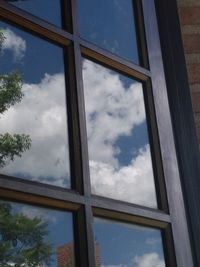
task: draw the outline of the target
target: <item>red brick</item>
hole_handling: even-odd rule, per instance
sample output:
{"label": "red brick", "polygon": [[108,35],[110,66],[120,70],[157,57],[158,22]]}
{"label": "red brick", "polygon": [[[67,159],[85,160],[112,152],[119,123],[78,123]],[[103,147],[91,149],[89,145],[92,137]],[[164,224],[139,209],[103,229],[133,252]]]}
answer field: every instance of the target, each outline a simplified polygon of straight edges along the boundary
{"label": "red brick", "polygon": [[199,83],[200,83],[200,64],[192,64],[187,66],[189,79],[190,84]]}
{"label": "red brick", "polygon": [[183,43],[185,51],[185,52],[189,54],[190,53],[200,53],[200,35],[198,34],[194,34],[190,35],[183,35]]}
{"label": "red brick", "polygon": [[180,19],[181,25],[187,25],[196,24],[200,24],[200,6],[196,6],[192,7],[180,7],[179,12],[180,10]]}
{"label": "red brick", "polygon": [[[193,92],[192,95],[192,100],[193,108],[194,112],[199,113],[200,111],[200,92]],[[197,125],[197,121],[196,119],[196,123]],[[200,125],[199,126],[200,128]]]}

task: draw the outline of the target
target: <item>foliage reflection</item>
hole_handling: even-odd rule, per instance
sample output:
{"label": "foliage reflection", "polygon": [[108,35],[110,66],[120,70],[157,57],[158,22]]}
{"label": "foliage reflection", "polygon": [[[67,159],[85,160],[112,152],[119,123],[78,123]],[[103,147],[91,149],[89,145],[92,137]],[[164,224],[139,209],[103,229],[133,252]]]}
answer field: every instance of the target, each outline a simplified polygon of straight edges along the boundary
{"label": "foliage reflection", "polygon": [[[23,97],[22,86],[22,76],[20,72],[14,71],[6,75],[0,75],[0,114],[4,114],[10,107],[17,103],[21,102]],[[23,152],[30,148],[31,144],[31,139],[29,135],[21,134],[12,134],[6,133],[4,134],[0,134],[0,168],[4,167],[8,164],[10,160],[13,161],[15,156],[21,157]],[[6,38],[2,30],[0,30],[0,52],[3,43]]]}
{"label": "foliage reflection", "polygon": [[68,188],[71,186],[70,177],[69,151],[68,144],[66,94],[64,71],[63,52],[61,48],[9,25],[9,24],[1,22],[0,27],[1,50],[0,55],[1,59],[0,64],[0,119],[1,123],[0,144],[0,166],[2,174]]}
{"label": "foliage reflection", "polygon": [[[0,204],[0,267],[46,267],[51,267],[55,266],[62,267],[71,267],[75,266],[74,264],[72,226],[72,219],[71,214],[62,212],[31,207],[32,206],[10,203],[1,201]],[[57,233],[55,230],[59,223],[56,218],[61,219],[64,224],[65,230],[62,225],[63,234],[58,229]]]}

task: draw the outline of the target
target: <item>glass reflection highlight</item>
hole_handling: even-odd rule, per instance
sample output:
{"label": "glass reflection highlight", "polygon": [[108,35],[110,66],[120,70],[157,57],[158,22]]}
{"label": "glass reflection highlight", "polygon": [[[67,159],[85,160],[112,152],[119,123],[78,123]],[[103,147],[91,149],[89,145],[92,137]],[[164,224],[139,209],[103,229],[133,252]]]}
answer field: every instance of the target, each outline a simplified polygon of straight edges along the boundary
{"label": "glass reflection highlight", "polygon": [[90,174],[93,193],[99,195],[115,199],[152,207],[157,207],[153,170],[148,136],[142,84],[99,65],[88,60],[83,59],[83,74],[85,105],[89,154]]}
{"label": "glass reflection highlight", "polygon": [[100,0],[78,0],[78,6],[80,25],[80,33],[81,37],[96,45],[109,51],[110,52],[135,63],[139,65],[138,44],[137,46],[136,26],[134,12],[135,1],[129,0],[123,1],[125,0]]}
{"label": "glass reflection highlight", "polygon": [[29,267],[33,266],[42,267],[75,267],[73,237],[72,213],[47,209],[17,203],[0,201],[0,266],[3,267],[20,267],[25,266]]}
{"label": "glass reflection highlight", "polygon": [[59,27],[61,27],[61,10],[60,1],[58,0],[11,0],[5,0],[9,3],[19,8],[47,21]]}
{"label": "glass reflection highlight", "polygon": [[4,23],[0,23],[1,40],[0,63],[0,126],[0,172],[4,174],[64,187],[70,187],[70,174],[67,123],[65,85],[64,73],[63,52],[61,48],[35,37],[16,28]]}
{"label": "glass reflection highlight", "polygon": [[164,258],[162,241],[161,234],[160,230],[144,227],[126,223],[122,223],[98,218],[95,218],[94,230],[96,239],[95,243],[96,261],[96,267],[148,267],[166,267]]}

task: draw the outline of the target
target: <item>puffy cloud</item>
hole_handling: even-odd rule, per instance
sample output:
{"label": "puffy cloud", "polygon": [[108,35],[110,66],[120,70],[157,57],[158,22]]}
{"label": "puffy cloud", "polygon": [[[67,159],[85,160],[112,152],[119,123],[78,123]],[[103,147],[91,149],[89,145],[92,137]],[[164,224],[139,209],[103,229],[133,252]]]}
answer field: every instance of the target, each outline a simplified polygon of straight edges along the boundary
{"label": "puffy cloud", "polygon": [[8,132],[12,134],[16,133],[20,134],[22,133],[30,135],[32,142],[31,149],[23,153],[22,158],[18,158],[16,157],[14,161],[9,163],[2,171],[3,172],[11,175],[16,174],[23,177],[29,177],[33,180],[38,180],[47,183],[63,186],[66,182],[66,177],[69,177],[69,166],[68,143],[67,124],[65,96],[65,83],[63,74],[50,75],[46,74],[39,84],[24,84],[22,89],[24,94],[22,102],[11,107],[1,118],[1,132],[3,133]]}
{"label": "puffy cloud", "polygon": [[144,254],[141,256],[135,256],[135,257],[132,264],[126,264],[108,265],[101,264],[101,267],[135,267],[164,267],[166,266],[164,260],[160,258],[158,254],[154,252],[150,253]]}
{"label": "puffy cloud", "polygon": [[11,30],[8,28],[2,30],[5,38],[2,44],[2,47],[1,47],[3,51],[6,50],[10,50],[13,52],[14,58],[15,61],[20,60],[21,60],[24,55],[24,54],[26,50],[26,44],[25,40],[24,40],[19,36]]}
{"label": "puffy cloud", "polygon": [[[137,155],[132,157],[131,162],[125,166],[120,161],[118,156],[123,153],[117,143],[121,137],[131,136],[134,129],[145,121],[145,114],[142,84],[138,82],[132,82],[125,86],[120,78],[118,74],[88,60],[84,60],[83,65],[83,74],[86,109],[87,131],[89,147],[90,165],[90,173],[93,192],[95,194],[126,201],[142,205],[156,207],[156,203],[155,188],[152,167],[150,149],[148,144],[140,148]],[[130,153],[132,148],[130,143]]]}
{"label": "puffy cloud", "polygon": [[90,170],[92,179],[92,183],[93,193],[98,195],[102,195],[112,198],[126,201],[141,205],[154,206],[156,205],[156,201],[154,191],[154,186],[152,168],[151,164],[149,146],[147,145],[146,147],[140,150],[139,155],[135,158],[133,158],[130,165],[121,167],[122,168],[116,168],[112,165],[108,163],[98,162],[90,160]]}
{"label": "puffy cloud", "polygon": [[165,267],[165,263],[163,259],[161,259],[157,253],[147,253],[149,254],[145,254],[140,257],[136,256],[134,259],[134,263],[133,267]]}
{"label": "puffy cloud", "polygon": [[118,73],[114,73],[107,69],[88,60],[84,60],[83,68],[84,90],[85,94],[86,110],[87,130],[89,145],[89,151],[93,160],[113,163],[117,163],[116,157],[119,152],[120,154],[119,148],[115,147],[115,143],[120,136],[130,136],[134,127],[145,121],[145,112],[144,108],[142,87],[141,83],[133,83],[126,89],[119,77]]}

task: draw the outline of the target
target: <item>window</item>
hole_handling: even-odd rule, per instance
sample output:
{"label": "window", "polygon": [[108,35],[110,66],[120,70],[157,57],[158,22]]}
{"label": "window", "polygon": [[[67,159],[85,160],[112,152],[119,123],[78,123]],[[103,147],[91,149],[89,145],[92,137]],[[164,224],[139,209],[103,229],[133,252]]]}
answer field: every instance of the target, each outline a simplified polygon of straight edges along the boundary
{"label": "window", "polygon": [[[113,0],[109,1],[85,0],[19,1],[15,1],[1,1],[0,6],[0,29],[1,37],[0,86],[2,97],[0,146],[2,147],[0,184],[1,210],[0,220],[3,226],[0,233],[0,245],[6,244],[2,261],[4,265],[23,264],[34,264],[45,266],[87,266],[91,267],[126,266],[169,266],[185,267],[193,266],[173,137],[157,26],[154,0]],[[35,233],[35,239],[27,241],[29,233]]]}

